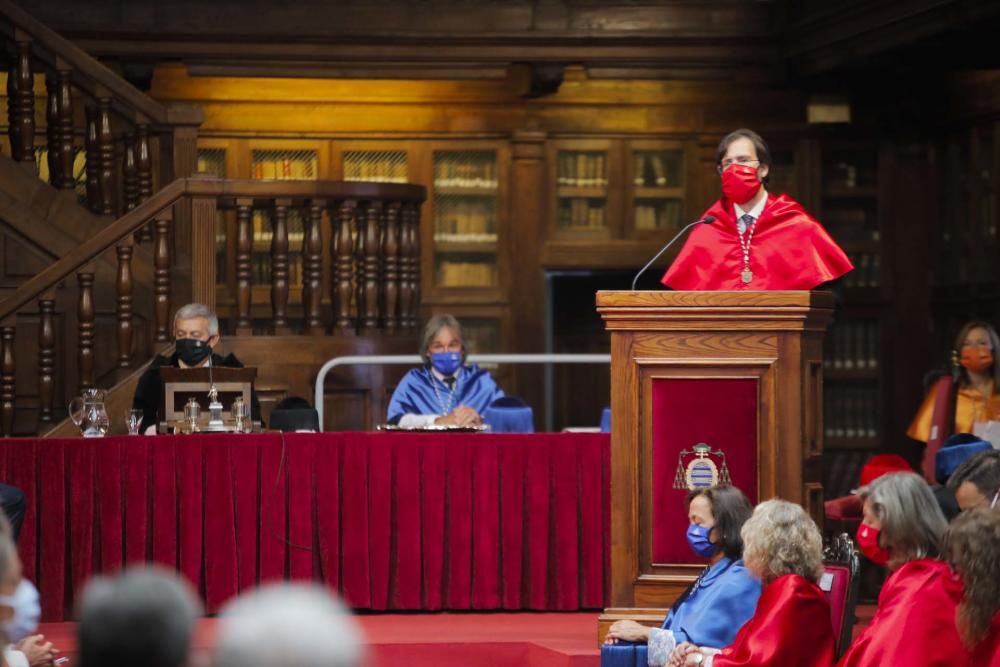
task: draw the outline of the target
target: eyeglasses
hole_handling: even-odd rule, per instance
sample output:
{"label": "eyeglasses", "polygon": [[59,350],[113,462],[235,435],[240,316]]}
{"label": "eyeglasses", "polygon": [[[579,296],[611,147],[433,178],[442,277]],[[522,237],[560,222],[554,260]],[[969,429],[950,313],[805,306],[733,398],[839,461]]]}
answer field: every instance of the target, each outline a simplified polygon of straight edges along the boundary
{"label": "eyeglasses", "polygon": [[733,159],[723,159],[717,167],[717,171],[721,174],[726,169],[733,164],[748,165],[755,163],[760,163],[760,160],[746,157],[740,157]]}
{"label": "eyeglasses", "polygon": [[979,340],[975,341],[965,341],[961,344],[963,348],[969,348],[973,347],[987,349],[992,349],[992,343],[988,340]]}

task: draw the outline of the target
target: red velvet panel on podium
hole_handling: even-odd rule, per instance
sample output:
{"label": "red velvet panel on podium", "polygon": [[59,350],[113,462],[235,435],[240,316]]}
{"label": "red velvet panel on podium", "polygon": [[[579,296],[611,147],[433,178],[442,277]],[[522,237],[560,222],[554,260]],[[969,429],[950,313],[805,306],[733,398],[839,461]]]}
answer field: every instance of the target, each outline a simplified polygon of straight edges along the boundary
{"label": "red velvet panel on podium", "polygon": [[817,522],[822,521],[822,341],[832,315],[832,294],[825,292],[698,292],[660,291],[656,292],[598,292],[597,306],[611,334],[612,365],[611,596],[599,629],[602,637],[610,621],[628,617],[652,625],[661,623],[668,607],[704,567],[687,546],[685,499],[689,489],[728,481],[743,490],[753,503],[776,496],[803,504]]}

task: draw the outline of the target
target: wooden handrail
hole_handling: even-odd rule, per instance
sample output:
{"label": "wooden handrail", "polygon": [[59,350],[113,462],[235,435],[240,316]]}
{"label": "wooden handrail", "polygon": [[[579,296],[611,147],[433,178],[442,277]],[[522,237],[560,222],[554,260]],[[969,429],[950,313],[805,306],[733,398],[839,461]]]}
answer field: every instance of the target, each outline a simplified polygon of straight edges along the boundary
{"label": "wooden handrail", "polygon": [[10,0],[0,0],[0,14],[6,17],[14,29],[25,33],[39,49],[35,51],[35,55],[45,61],[50,68],[57,69],[57,59],[73,69],[75,85],[94,98],[109,97],[133,116],[133,120],[138,121],[144,118],[156,125],[200,125],[203,120],[203,113],[194,106],[166,106],[142,92],[68,40],[46,26]]}
{"label": "wooden handrail", "polygon": [[186,197],[242,198],[265,199],[287,198],[293,202],[308,199],[351,200],[364,201],[397,200],[421,203],[426,199],[426,188],[418,185],[328,181],[261,181],[244,179],[232,180],[204,177],[177,179],[112,223],[69,253],[30,279],[0,303],[0,322],[7,320],[21,308],[52,289],[65,279],[132,234],[170,207]]}

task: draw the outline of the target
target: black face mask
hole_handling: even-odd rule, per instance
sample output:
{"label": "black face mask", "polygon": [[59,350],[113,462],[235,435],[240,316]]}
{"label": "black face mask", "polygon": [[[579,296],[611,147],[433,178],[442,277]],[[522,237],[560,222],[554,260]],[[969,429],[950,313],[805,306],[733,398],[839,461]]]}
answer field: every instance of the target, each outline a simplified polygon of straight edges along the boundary
{"label": "black face mask", "polygon": [[176,340],[175,345],[178,358],[185,364],[189,366],[196,366],[211,355],[212,349],[207,342],[200,340],[186,338]]}

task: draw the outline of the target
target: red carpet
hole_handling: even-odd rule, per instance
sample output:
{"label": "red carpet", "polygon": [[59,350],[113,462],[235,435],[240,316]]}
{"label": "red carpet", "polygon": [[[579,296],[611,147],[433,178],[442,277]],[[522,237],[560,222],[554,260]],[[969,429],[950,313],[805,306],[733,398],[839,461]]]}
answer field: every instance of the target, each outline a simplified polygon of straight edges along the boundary
{"label": "red carpet", "polygon": [[[599,651],[597,640],[597,613],[463,613],[358,615],[369,644],[373,667],[391,667],[397,665],[414,667],[599,667]],[[75,662],[75,623],[48,623],[39,627],[41,632]],[[194,646],[199,651],[209,651],[214,643],[215,619],[202,619],[198,625]]]}

